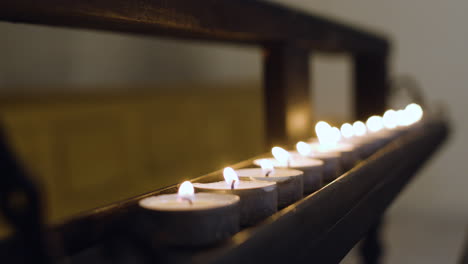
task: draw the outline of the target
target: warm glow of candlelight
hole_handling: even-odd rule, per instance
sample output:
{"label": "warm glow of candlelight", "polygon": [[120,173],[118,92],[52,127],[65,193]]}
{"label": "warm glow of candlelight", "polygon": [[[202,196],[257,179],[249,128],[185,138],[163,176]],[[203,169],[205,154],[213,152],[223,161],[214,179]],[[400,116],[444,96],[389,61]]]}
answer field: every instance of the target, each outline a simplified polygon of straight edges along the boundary
{"label": "warm glow of candlelight", "polygon": [[195,191],[194,192],[194,187],[191,182],[187,181],[184,181],[180,186],[178,190],[178,196],[181,198],[185,199],[189,199],[189,200],[193,199]]}
{"label": "warm glow of candlelight", "polygon": [[262,169],[265,170],[274,170],[274,165],[272,161],[268,159],[263,159],[259,161],[259,163]]}
{"label": "warm glow of candlelight", "polygon": [[223,175],[226,183],[231,187],[236,187],[239,183],[239,179],[237,174],[234,169],[230,167],[226,167],[223,171]]}
{"label": "warm glow of candlelight", "polygon": [[[339,140],[341,136],[338,129],[337,128],[333,129],[327,122],[321,121],[316,124],[315,129],[318,140],[321,145],[330,146],[336,145]],[[338,136],[336,132],[336,131],[338,131]]]}
{"label": "warm glow of candlelight", "polygon": [[396,111],[392,109],[390,109],[385,112],[383,116],[383,123],[384,127],[388,129],[392,129],[396,127],[398,124],[398,116]]}
{"label": "warm glow of candlelight", "polygon": [[274,164],[271,160],[267,159],[263,159],[259,161],[259,163],[263,172],[266,175],[264,176],[269,176],[273,171],[274,173]]}
{"label": "warm glow of candlelight", "polygon": [[279,161],[282,164],[287,165],[289,162],[290,157],[290,153],[284,149],[280,147],[273,147],[271,152],[275,159]]}
{"label": "warm glow of candlelight", "polygon": [[321,137],[326,137],[326,135],[331,128],[331,127],[327,122],[323,121],[319,121],[315,126],[315,130],[317,137],[320,140]]}
{"label": "warm glow of candlelight", "polygon": [[404,111],[405,111],[406,115],[408,115],[410,120],[411,120],[411,123],[415,123],[421,120],[423,116],[423,112],[422,107],[417,104],[414,103],[407,105]]}
{"label": "warm glow of candlelight", "polygon": [[339,141],[341,140],[341,136],[340,129],[339,129],[336,127],[332,127],[331,129],[331,133],[334,141],[335,143],[335,144]]}
{"label": "warm glow of candlelight", "polygon": [[360,121],[357,121],[353,123],[353,130],[355,135],[358,136],[362,136],[366,134],[367,133],[367,129],[364,123]]}
{"label": "warm glow of candlelight", "polygon": [[398,126],[408,126],[412,124],[410,117],[406,111],[402,110],[398,110],[397,112],[396,110],[397,118],[397,122]]}
{"label": "warm glow of candlelight", "polygon": [[384,125],[383,124],[383,118],[379,116],[375,115],[373,116],[371,116],[366,122],[367,129],[371,132],[377,132],[383,129]]}
{"label": "warm glow of candlelight", "polygon": [[347,139],[348,139],[354,136],[354,132],[353,127],[352,125],[348,123],[344,123],[341,127],[340,132],[341,130],[341,136]]}
{"label": "warm glow of candlelight", "polygon": [[305,142],[301,141],[296,144],[296,148],[299,154],[303,156],[306,156],[310,154],[312,150],[311,146]]}

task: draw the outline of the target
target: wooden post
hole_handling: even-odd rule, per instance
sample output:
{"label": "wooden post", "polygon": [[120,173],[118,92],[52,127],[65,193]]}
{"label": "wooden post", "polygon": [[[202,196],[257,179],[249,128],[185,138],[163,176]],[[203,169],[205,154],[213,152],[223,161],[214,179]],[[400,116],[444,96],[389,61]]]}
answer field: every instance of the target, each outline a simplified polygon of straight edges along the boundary
{"label": "wooden post", "polygon": [[312,135],[312,116],[311,99],[309,95],[309,51],[292,45],[278,44],[276,45],[270,45],[265,47],[264,63],[264,87],[266,130],[266,142],[268,149],[275,145],[281,145],[293,143],[298,140],[305,139]]}
{"label": "wooden post", "polygon": [[386,101],[388,90],[388,85],[387,52],[383,53],[359,53],[354,55],[354,86],[355,118],[365,122],[368,117],[375,114],[382,114],[386,109]]}
{"label": "wooden post", "polygon": [[[354,86],[355,118],[364,122],[372,115],[378,114],[382,115],[386,109],[387,104],[386,100],[388,96],[388,83],[387,52],[383,53],[359,53],[354,55]],[[381,221],[378,221],[368,232],[364,238],[360,249],[360,253],[363,263],[368,264],[377,264],[381,262],[383,248],[381,238]]]}

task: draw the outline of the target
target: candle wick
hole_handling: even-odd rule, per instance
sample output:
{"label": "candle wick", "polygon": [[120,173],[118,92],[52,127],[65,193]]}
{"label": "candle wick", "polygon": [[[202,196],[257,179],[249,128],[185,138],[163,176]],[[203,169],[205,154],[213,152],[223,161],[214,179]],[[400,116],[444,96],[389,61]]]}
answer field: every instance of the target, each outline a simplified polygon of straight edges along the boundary
{"label": "candle wick", "polygon": [[288,159],[287,162],[287,168],[290,168],[290,159]]}
{"label": "candle wick", "polygon": [[191,207],[193,204],[193,203],[192,199],[186,197],[182,197],[181,200],[183,201],[187,201]]}
{"label": "candle wick", "polygon": [[236,180],[233,180],[231,184],[231,190],[235,189],[234,188],[234,187]]}
{"label": "candle wick", "polygon": [[266,172],[265,177],[269,177],[269,176],[272,171],[273,170],[270,170]]}

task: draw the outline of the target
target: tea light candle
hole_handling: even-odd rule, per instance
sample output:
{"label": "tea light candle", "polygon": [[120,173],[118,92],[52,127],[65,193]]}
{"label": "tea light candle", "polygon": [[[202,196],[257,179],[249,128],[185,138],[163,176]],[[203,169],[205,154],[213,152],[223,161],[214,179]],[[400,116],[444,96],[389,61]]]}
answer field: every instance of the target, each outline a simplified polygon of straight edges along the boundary
{"label": "tea light candle", "polygon": [[283,208],[299,200],[303,197],[304,182],[303,178],[304,174],[302,171],[289,169],[275,169],[273,163],[269,160],[260,160],[261,168],[252,168],[235,170],[240,178],[246,178],[263,181],[271,182],[275,182],[278,190],[278,208]]}
{"label": "tea light candle", "polygon": [[323,162],[323,180],[327,183],[332,181],[338,177],[341,171],[341,156],[339,152],[333,151],[321,151],[313,150],[311,146],[307,143],[301,141],[296,144],[297,151],[292,153],[295,156],[300,156],[308,158],[312,158],[320,160]]}
{"label": "tea light candle", "polygon": [[341,172],[343,173],[353,168],[357,164],[360,159],[359,152],[353,144],[345,143],[337,143],[334,147],[330,148],[324,147],[317,142],[312,142],[307,144],[309,144],[311,149],[309,155],[313,157],[319,158],[322,153],[334,153],[339,154],[340,158],[340,163],[339,167],[342,171]]}
{"label": "tea light candle", "polygon": [[271,162],[275,168],[282,169],[294,169],[302,171],[304,173],[303,178],[303,185],[304,183],[303,192],[305,194],[309,194],[315,192],[323,186],[323,168],[324,164],[323,161],[315,159],[293,155],[287,151],[279,147],[275,147],[272,149],[272,153],[275,158],[260,159],[254,160],[254,164],[261,167],[261,163],[267,161]]}
{"label": "tea light candle", "polygon": [[223,173],[225,181],[209,183],[195,183],[194,186],[197,190],[213,193],[232,194],[238,195],[240,198],[240,220],[241,226],[249,226],[257,224],[260,221],[277,212],[278,202],[278,194],[276,184],[273,182],[239,180],[237,173],[232,168],[228,167],[224,169]]}
{"label": "tea light candle", "polygon": [[383,117],[375,115],[369,118],[366,123],[367,128],[369,132],[369,136],[376,139],[376,140],[381,141],[380,142],[382,146],[386,144],[391,141],[394,137],[395,133],[395,131],[391,130],[385,128],[383,120]]}
{"label": "tea light candle", "polygon": [[419,129],[424,126],[424,122],[420,122],[422,121],[423,113],[423,109],[418,104],[412,103],[408,105],[407,105],[404,110],[402,110],[404,114],[405,123],[404,125],[408,127],[409,130],[414,130]]}
{"label": "tea light candle", "polygon": [[240,200],[238,196],[229,194],[194,193],[194,187],[190,182],[186,181],[181,185],[177,194],[172,194],[162,195],[145,198],[139,201],[139,211],[140,215],[138,224],[145,225],[151,236],[152,241],[174,246],[192,246],[209,245],[229,237],[238,232],[240,224]]}
{"label": "tea light candle", "polygon": [[[355,130],[352,125],[348,123],[345,123],[341,126],[340,131],[341,136],[340,143],[341,144],[343,144],[352,146],[353,150],[353,159],[355,160],[353,165],[354,165],[361,160],[362,156],[361,154],[362,152],[360,141],[356,140]],[[363,134],[363,129],[365,134],[365,125],[359,133]],[[364,124],[361,121],[362,125]]]}
{"label": "tea light candle", "polygon": [[361,148],[361,154],[362,158],[367,158],[373,154],[388,143],[391,139],[391,132],[385,132],[383,124],[382,117],[378,116],[371,116],[366,122],[365,127],[366,125],[366,134],[354,140]]}
{"label": "tea light candle", "polygon": [[361,121],[358,121],[354,122],[352,126],[353,126],[354,137],[351,138],[346,141],[346,143],[350,143],[355,145],[361,159],[365,159],[369,157],[373,153],[376,148],[375,149],[374,141],[367,135],[368,133],[366,125],[362,122]]}

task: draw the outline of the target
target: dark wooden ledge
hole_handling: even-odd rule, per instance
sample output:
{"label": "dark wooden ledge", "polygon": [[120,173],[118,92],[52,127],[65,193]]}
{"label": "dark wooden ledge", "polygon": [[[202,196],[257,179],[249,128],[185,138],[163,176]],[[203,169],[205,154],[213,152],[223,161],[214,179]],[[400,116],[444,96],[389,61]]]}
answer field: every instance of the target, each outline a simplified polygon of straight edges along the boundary
{"label": "dark wooden ledge", "polygon": [[338,23],[325,18],[286,8],[280,5],[261,1],[241,0],[199,0],[195,1],[179,0],[168,1],[164,0],[88,0],[72,1],[60,0],[5,0],[0,2],[0,20],[13,22],[38,24],[119,31],[152,35],[190,38],[209,40],[263,44],[277,42],[295,42],[307,49],[312,49],[328,51],[367,52],[387,53],[389,46],[388,41],[382,36]]}
{"label": "dark wooden ledge", "polygon": [[[51,229],[51,233],[64,254],[76,263],[107,262],[106,250],[114,253],[113,257],[125,259],[128,254],[133,257],[148,254],[162,263],[249,263],[254,260],[258,262],[284,263],[290,261],[298,263],[310,258],[319,263],[338,263],[380,218],[388,206],[410,180],[415,173],[431,156],[445,139],[449,131],[447,122],[441,119],[434,119],[426,126],[424,131],[413,131],[397,139],[343,175],[316,192],[280,211],[257,226],[243,230],[225,242],[210,248],[194,249],[177,249],[157,246],[147,249],[136,242],[134,235],[146,233],[139,226],[135,227],[134,211],[138,200],[148,196],[176,192],[176,185],[93,210],[77,216]],[[15,242],[6,241],[0,247],[0,259],[14,258]],[[197,182],[220,180],[223,174],[219,171],[191,180]],[[252,159],[232,166],[236,168],[251,166]],[[148,263],[144,260],[134,259],[132,263]],[[131,248],[143,251],[132,252]]]}

